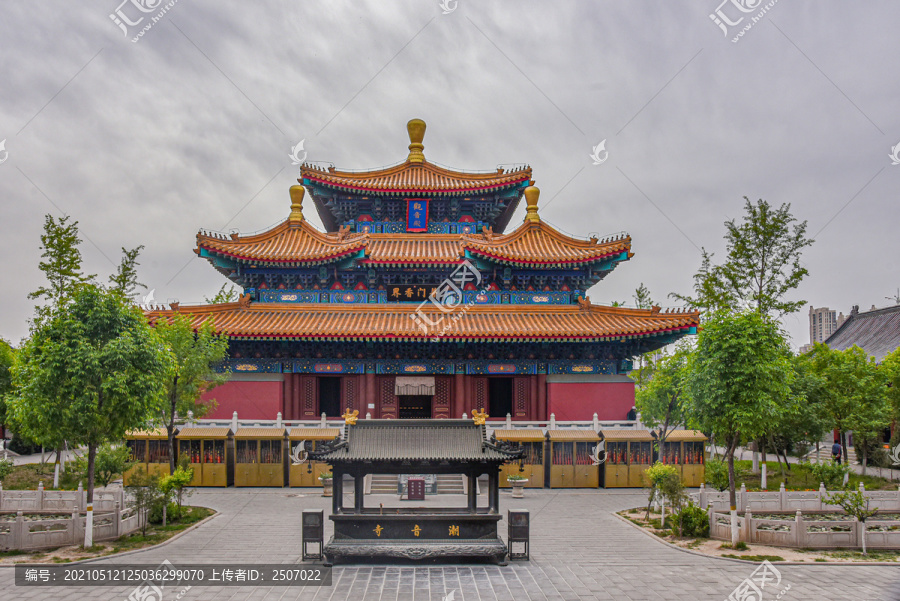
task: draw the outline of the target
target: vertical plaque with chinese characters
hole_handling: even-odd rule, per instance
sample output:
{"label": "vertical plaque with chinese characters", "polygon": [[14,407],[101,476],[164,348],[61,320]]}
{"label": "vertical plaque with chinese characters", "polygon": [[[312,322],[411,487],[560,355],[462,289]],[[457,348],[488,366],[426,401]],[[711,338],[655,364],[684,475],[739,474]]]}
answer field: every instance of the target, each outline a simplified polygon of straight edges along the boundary
{"label": "vertical plaque with chinese characters", "polygon": [[428,205],[429,201],[424,199],[408,199],[406,232],[426,232],[428,224]]}

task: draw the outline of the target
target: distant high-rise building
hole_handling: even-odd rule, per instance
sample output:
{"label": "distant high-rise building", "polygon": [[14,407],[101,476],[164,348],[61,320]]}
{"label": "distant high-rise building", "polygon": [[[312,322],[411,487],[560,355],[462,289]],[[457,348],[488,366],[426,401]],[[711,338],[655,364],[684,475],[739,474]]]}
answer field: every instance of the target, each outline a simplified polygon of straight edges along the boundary
{"label": "distant high-rise building", "polygon": [[826,307],[820,308],[816,308],[810,307],[809,311],[810,345],[823,342],[837,330],[846,319],[842,313],[838,314],[837,312]]}

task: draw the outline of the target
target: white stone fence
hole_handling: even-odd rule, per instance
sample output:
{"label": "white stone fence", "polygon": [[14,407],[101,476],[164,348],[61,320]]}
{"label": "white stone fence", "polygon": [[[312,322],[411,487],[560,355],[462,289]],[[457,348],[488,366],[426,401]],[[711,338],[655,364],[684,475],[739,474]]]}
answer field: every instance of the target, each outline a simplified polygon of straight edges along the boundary
{"label": "white stone fence", "polygon": [[[87,511],[87,494],[80,483],[77,491],[44,490],[43,483],[39,482],[37,490],[26,490],[4,491],[0,482],[0,511],[5,512],[23,511],[28,512],[47,512],[52,511],[68,513],[76,506],[79,512]],[[112,512],[116,506],[121,508],[125,506],[125,497],[123,488],[118,488],[107,491],[94,491],[93,508],[95,512]]]}
{"label": "white stone fence", "polygon": [[[803,519],[817,516],[797,510],[794,519],[779,519],[774,516],[754,515],[751,510],[737,517],[739,540],[751,544],[760,544],[783,547],[825,549],[862,547],[863,524],[854,518],[839,521],[829,520]],[[880,520],[876,514],[865,522],[866,548],[889,549],[900,549],[900,520]],[[731,540],[730,513],[712,509],[710,513],[710,538],[722,540]]]}
{"label": "white stone fence", "polygon": [[[759,512],[830,511],[843,511],[838,505],[829,504],[825,498],[837,491],[828,492],[822,483],[817,491],[786,491],[783,483],[778,491],[766,492],[748,492],[743,484],[736,494],[736,508],[741,514],[748,511]],[[700,492],[691,494],[690,498],[703,509],[711,508],[715,511],[730,511],[729,492],[710,492],[701,483]],[[900,512],[900,488],[895,491],[866,491],[861,482],[860,489],[870,501],[870,505],[882,511]]]}
{"label": "white stone fence", "polygon": [[[45,491],[41,482],[37,490],[17,491],[3,491],[0,485],[0,550],[34,550],[82,544],[85,536],[86,520],[86,493],[81,487],[76,491]],[[112,540],[137,530],[141,525],[136,512],[125,508],[125,496],[122,488],[109,491],[95,491],[93,505],[93,541]],[[45,518],[39,514],[50,514]]]}
{"label": "white stone fence", "polygon": [[[73,507],[71,513],[71,517],[42,519],[26,519],[22,510],[18,510],[14,521],[4,521],[0,518],[0,550],[14,549],[19,550],[33,550],[83,544],[85,538],[86,516]],[[137,530],[141,525],[135,510],[123,512],[118,506],[111,512],[93,514],[93,541],[113,540]]]}

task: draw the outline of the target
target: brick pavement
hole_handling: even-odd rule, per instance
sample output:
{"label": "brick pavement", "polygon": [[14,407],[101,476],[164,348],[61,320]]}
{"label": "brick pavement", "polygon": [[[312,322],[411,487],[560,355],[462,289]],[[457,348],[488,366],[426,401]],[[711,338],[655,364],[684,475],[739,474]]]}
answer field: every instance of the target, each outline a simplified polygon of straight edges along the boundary
{"label": "brick pavement", "polygon": [[[642,503],[643,496],[632,492],[528,490],[524,500],[513,500],[504,492],[500,506],[530,509],[532,517],[532,561],[511,563],[506,567],[487,565],[360,565],[335,567],[333,587],[322,588],[256,587],[194,587],[181,598],[186,601],[239,600],[267,600],[440,601],[452,591],[455,601],[486,600],[512,601],[535,600],[724,600],[755,566],[698,556],[670,548],[617,519],[610,512]],[[213,507],[221,513],[198,529],[165,546],[105,562],[157,564],[166,559],[174,563],[295,563],[299,561],[300,513],[303,508],[323,508],[328,515],[331,500],[301,489],[233,489],[197,491],[190,503]],[[783,600],[900,601],[900,567],[822,565],[803,566],[780,566],[783,587],[791,585]],[[84,599],[125,600],[134,587],[14,588],[12,569],[0,569],[0,590],[4,599]],[[396,497],[367,497],[367,505],[397,504]]]}

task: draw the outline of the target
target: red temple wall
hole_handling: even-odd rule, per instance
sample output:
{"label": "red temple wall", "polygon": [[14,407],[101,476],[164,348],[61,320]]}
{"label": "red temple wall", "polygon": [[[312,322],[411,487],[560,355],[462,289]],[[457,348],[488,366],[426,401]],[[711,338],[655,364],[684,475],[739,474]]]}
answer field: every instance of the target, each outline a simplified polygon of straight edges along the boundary
{"label": "red temple wall", "polygon": [[635,387],[633,381],[622,381],[576,382],[548,382],[548,402],[549,412],[554,413],[557,421],[591,420],[595,412],[600,420],[621,420],[626,419],[627,414],[635,404]]}
{"label": "red temple wall", "polygon": [[[596,411],[600,420],[623,420],[634,405],[635,391],[633,381],[624,376],[533,376],[515,378],[513,420],[547,420],[552,412],[559,421],[590,420]],[[317,419],[316,406],[315,376],[296,374],[235,374],[230,381],[206,393],[204,399],[214,398],[219,405],[207,417],[215,419],[230,419],[235,410],[241,420],[274,419],[280,410],[284,419]],[[393,394],[394,376],[346,376],[342,388],[343,405],[360,409],[360,415],[370,412],[373,417],[397,417],[397,398]],[[487,378],[482,376],[436,376],[437,387],[433,417],[460,417],[463,412],[469,413],[487,403]]]}
{"label": "red temple wall", "polygon": [[238,412],[239,419],[275,419],[278,412],[282,411],[283,391],[283,382],[276,380],[258,381],[230,380],[224,384],[203,394],[203,399],[215,398],[218,406],[205,417],[213,419],[231,419],[234,411]]}

